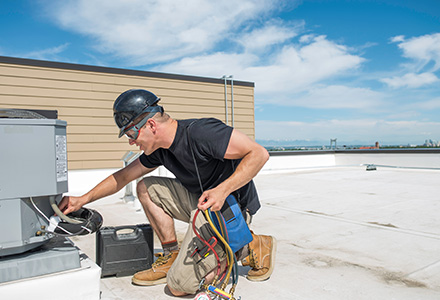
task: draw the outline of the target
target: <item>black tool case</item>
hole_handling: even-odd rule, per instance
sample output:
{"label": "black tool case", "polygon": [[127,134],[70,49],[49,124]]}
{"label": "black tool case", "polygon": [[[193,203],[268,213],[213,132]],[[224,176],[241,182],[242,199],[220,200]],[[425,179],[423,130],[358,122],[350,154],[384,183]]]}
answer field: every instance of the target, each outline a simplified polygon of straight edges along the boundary
{"label": "black tool case", "polygon": [[101,277],[110,276],[114,275],[118,277],[132,275],[138,271],[150,268],[153,261],[153,230],[149,224],[140,224],[138,225],[112,227],[103,227],[96,233],[96,262],[102,269]]}

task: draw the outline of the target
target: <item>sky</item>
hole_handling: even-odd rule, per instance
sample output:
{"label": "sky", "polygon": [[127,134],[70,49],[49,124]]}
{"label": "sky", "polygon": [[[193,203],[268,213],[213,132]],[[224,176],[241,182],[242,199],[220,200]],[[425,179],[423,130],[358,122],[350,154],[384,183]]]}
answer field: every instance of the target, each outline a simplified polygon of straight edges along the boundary
{"label": "sky", "polygon": [[440,140],[440,0],[239,0],[183,0],[67,0],[61,1],[39,0],[1,0],[0,5],[0,55],[72,63],[218,78],[224,75],[233,75],[234,80],[255,82],[255,119],[257,140],[295,140],[329,144],[331,139],[337,138],[338,144],[373,144],[377,141],[383,145],[411,144],[420,145],[427,139]]}

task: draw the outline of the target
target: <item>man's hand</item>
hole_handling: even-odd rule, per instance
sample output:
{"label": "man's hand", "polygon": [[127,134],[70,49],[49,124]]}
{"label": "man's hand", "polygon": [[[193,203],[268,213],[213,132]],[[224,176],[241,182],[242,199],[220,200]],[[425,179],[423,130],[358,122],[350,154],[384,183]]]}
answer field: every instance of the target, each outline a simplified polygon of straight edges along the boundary
{"label": "man's hand", "polygon": [[58,205],[59,209],[66,215],[70,213],[78,210],[84,205],[88,202],[85,196],[80,197],[68,196],[64,196]]}
{"label": "man's hand", "polygon": [[205,191],[198,200],[198,208],[203,211],[209,208],[213,211],[218,211],[222,208],[226,198],[228,195],[223,192],[217,188],[216,188]]}
{"label": "man's hand", "polygon": [[80,197],[68,196],[64,196],[58,205],[61,211],[66,215],[79,209],[86,204],[110,195],[114,194],[123,188],[132,181],[156,169],[157,168],[148,168],[144,167],[138,158],[132,163],[109,176],[87,193]]}

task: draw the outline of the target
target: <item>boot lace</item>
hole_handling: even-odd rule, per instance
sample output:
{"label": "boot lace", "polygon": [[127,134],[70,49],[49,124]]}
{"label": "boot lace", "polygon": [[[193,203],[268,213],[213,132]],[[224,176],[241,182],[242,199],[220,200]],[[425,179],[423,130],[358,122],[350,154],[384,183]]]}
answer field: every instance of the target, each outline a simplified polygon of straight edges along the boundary
{"label": "boot lace", "polygon": [[253,249],[249,249],[250,253],[249,258],[250,258],[249,263],[252,268],[258,268],[258,258],[254,250]]}
{"label": "boot lace", "polygon": [[170,254],[164,256],[163,253],[160,253],[156,256],[158,257],[156,261],[152,264],[152,268],[156,268],[164,264],[166,264],[171,257],[171,253],[168,253]]}

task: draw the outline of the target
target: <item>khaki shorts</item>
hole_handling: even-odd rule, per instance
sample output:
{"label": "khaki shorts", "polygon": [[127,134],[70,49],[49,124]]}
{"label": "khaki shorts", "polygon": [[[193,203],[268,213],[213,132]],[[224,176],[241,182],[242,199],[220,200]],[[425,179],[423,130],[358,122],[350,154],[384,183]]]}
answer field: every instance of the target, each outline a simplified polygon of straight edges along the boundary
{"label": "khaki shorts", "polygon": [[[167,283],[172,289],[191,294],[195,293],[198,289],[201,281],[206,275],[217,267],[217,261],[215,256],[212,252],[205,258],[201,259],[197,253],[192,258],[191,256],[195,249],[195,245],[197,238],[192,228],[192,223],[197,207],[199,196],[190,192],[175,179],[162,177],[145,177],[143,180],[148,190],[151,200],[173,218],[190,223],[180,247],[179,254],[167,274]],[[213,235],[204,214],[201,211],[196,218],[195,225],[199,234],[207,241]],[[214,247],[221,261],[226,259],[226,255],[222,247],[220,242]]]}

